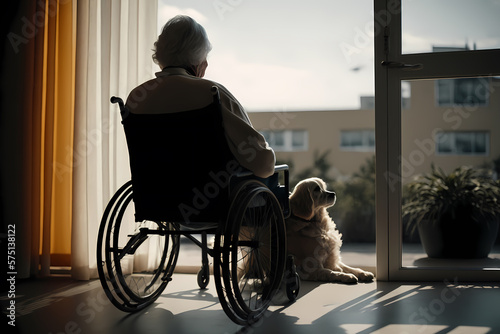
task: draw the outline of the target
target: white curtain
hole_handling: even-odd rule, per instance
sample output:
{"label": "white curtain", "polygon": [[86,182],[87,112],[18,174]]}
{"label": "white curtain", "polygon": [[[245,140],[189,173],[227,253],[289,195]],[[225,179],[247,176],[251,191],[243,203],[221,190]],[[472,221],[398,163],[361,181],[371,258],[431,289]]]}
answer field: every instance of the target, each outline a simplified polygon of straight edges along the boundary
{"label": "white curtain", "polygon": [[129,92],[139,84],[152,78],[156,66],[151,59],[153,44],[157,37],[157,0],[79,0],[77,11],[77,39],[75,123],[74,154],[72,246],[72,278],[84,280],[97,277],[96,256],[97,234],[101,217],[106,205],[116,190],[130,178],[128,154],[120,116],[117,105],[112,105],[109,100],[111,96],[119,96],[125,100]]}

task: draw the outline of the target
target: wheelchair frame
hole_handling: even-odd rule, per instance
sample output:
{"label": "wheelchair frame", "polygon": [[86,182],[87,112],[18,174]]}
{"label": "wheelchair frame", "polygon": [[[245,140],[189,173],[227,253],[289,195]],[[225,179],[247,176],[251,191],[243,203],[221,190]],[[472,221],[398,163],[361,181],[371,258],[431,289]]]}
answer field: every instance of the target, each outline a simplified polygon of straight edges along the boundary
{"label": "wheelchair frame", "polygon": [[[288,214],[288,166],[282,165],[275,168],[274,181],[280,176],[284,182],[271,189],[263,183],[269,180],[257,178],[248,172],[231,175],[229,185],[229,211],[219,222],[186,223],[181,221],[168,222],[156,220],[131,221],[133,192],[132,181],[127,182],[112,197],[105,210],[101,221],[97,243],[97,258],[99,277],[107,296],[116,307],[124,311],[133,312],[143,309],[155,301],[162,293],[172,278],[179,254],[180,236],[184,236],[202,249],[202,265],[197,277],[199,287],[204,290],[210,282],[209,256],[213,258],[213,269],[216,289],[222,308],[231,320],[240,325],[249,325],[259,320],[267,310],[275,293],[280,289],[282,279],[285,278],[286,293],[290,301],[294,301],[299,293],[300,281],[291,258],[286,259],[286,235],[284,219]],[[113,97],[110,102],[119,104],[123,119],[129,112],[120,98]],[[207,236],[210,232],[216,234],[213,248],[208,247]],[[155,257],[150,256],[146,265],[138,259],[155,251],[159,254]],[[214,89],[214,103],[219,103],[218,90]],[[201,234],[201,242],[195,238],[194,234]]]}

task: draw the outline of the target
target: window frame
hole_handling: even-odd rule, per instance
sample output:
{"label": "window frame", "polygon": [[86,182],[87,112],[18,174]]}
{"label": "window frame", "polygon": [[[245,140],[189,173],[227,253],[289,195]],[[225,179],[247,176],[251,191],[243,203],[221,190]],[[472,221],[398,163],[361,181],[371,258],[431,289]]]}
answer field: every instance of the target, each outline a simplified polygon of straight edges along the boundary
{"label": "window frame", "polygon": [[440,268],[416,267],[405,267],[402,263],[402,176],[401,159],[402,151],[401,132],[402,128],[401,119],[401,81],[453,78],[500,76],[500,49],[458,51],[448,52],[402,54],[402,41],[401,0],[374,0],[374,25],[380,28],[375,35],[375,96],[376,162],[376,236],[377,281],[435,281],[452,280],[458,277],[463,281],[500,281],[500,270],[489,268],[474,270],[463,268],[444,267]]}

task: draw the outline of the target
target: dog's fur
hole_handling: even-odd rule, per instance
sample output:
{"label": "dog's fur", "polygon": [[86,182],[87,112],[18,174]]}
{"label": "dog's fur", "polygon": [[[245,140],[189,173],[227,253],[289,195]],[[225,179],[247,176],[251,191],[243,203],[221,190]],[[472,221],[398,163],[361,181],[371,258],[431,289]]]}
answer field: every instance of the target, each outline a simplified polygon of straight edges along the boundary
{"label": "dog's fur", "polygon": [[355,283],[359,281],[372,281],[374,277],[373,273],[350,267],[341,262],[340,250],[342,243],[341,235],[326,209],[334,205],[336,201],[336,194],[328,190],[324,181],[318,178],[309,178],[298,183],[290,197],[291,216],[286,220],[288,253],[294,256],[300,278],[306,280],[332,282]]}

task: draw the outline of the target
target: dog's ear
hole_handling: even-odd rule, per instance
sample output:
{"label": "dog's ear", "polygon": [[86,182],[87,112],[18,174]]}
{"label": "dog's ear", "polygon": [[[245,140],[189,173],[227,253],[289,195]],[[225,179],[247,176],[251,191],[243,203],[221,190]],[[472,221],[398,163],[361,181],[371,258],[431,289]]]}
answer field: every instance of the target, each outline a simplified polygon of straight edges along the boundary
{"label": "dog's ear", "polygon": [[290,204],[292,211],[294,215],[303,219],[308,220],[312,219],[314,215],[314,202],[309,187],[302,187],[295,190],[290,197]]}

